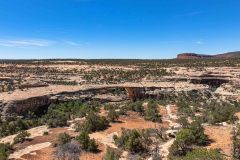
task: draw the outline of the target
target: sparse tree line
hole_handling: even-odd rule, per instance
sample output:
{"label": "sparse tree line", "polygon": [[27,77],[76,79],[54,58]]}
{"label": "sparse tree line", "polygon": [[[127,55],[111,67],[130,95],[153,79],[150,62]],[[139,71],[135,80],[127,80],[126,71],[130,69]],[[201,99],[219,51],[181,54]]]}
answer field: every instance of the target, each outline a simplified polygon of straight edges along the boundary
{"label": "sparse tree line", "polygon": [[[151,68],[156,66],[163,67],[172,67],[176,66],[181,67],[192,66],[190,67],[197,66],[207,66],[211,67],[226,66],[238,66],[240,61],[240,58],[231,58],[229,59],[184,59],[178,60],[180,59],[156,60],[152,60],[132,59],[100,59],[102,60],[94,59],[90,60],[78,59],[64,59],[38,60],[32,59],[34,60],[0,60],[0,64],[11,64],[15,65],[19,64],[38,65],[53,65],[57,64],[68,65],[79,65],[83,64],[96,65],[103,65],[110,66],[108,65],[117,66],[142,66],[151,67]],[[67,62],[67,61],[71,61],[72,62]]]}
{"label": "sparse tree line", "polygon": [[97,82],[109,84],[115,83],[134,82],[138,82],[142,80],[144,78],[146,78],[150,80],[154,80],[167,75],[171,75],[174,73],[167,72],[166,69],[158,68],[150,69],[141,67],[134,70],[112,69],[105,69],[93,70],[86,72],[83,74],[83,78],[88,82],[93,83],[97,83]]}

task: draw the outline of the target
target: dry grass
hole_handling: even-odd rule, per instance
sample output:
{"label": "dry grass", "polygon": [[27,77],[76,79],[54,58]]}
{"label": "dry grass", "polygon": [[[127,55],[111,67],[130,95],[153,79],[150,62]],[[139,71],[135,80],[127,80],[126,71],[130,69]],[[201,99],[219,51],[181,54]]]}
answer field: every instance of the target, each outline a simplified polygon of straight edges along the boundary
{"label": "dry grass", "polygon": [[204,131],[207,136],[208,134],[209,139],[213,141],[212,142],[207,148],[216,149],[221,149],[224,154],[228,157],[231,157],[231,153],[232,145],[231,135],[232,127],[220,126],[206,126],[204,127],[205,131]]}

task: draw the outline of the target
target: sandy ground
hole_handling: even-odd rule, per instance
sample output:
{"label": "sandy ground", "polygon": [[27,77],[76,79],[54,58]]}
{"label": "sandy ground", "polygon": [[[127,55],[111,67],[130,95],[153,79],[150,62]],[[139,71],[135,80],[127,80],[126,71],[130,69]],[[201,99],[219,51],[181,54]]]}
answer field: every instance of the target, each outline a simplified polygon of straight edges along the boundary
{"label": "sandy ground", "polygon": [[45,160],[53,159],[53,155],[52,154],[55,149],[54,148],[51,144],[53,144],[55,143],[57,139],[59,134],[65,132],[69,133],[72,136],[76,136],[76,133],[72,132],[73,131],[68,131],[68,128],[55,128],[49,130],[49,135],[43,135],[35,137],[30,141],[26,141],[23,143],[15,145],[14,148],[17,150],[11,155],[15,157],[13,158],[19,159],[23,158],[24,159],[30,160],[34,159]]}
{"label": "sandy ground", "polygon": [[121,135],[121,132],[122,128],[131,129],[139,129],[156,128],[161,127],[168,128],[168,122],[164,122],[159,124],[148,121],[146,121],[136,113],[134,112],[128,112],[128,116],[122,116],[119,118],[119,122],[113,123],[111,123],[111,127],[110,127],[104,131],[100,132],[97,132],[90,134],[90,137],[95,139],[99,142],[106,145],[111,147],[116,148],[116,147],[113,141],[113,136],[116,135]]}
{"label": "sandy ground", "polygon": [[[165,106],[159,105],[159,112],[162,117],[167,117],[167,110]],[[145,108],[146,108],[146,107],[145,106]]]}
{"label": "sandy ground", "polygon": [[51,146],[47,147],[42,149],[29,154],[26,154],[20,158],[27,160],[53,160],[54,158],[53,153],[55,150],[55,148]]}
{"label": "sandy ground", "polygon": [[232,143],[231,137],[232,127],[226,126],[204,126],[205,131],[204,131],[207,136],[208,134],[209,139],[213,141],[207,148],[216,149],[218,148],[222,150],[222,151],[228,158],[231,157],[231,153]]}

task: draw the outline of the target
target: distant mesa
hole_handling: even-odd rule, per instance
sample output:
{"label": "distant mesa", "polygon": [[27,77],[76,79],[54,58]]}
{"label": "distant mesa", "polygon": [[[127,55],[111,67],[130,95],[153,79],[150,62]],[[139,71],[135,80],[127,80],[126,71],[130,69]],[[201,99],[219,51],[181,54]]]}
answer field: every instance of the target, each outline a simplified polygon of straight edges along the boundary
{"label": "distant mesa", "polygon": [[224,58],[240,58],[240,51],[236,51],[238,52],[230,52],[221,54],[211,55],[200,54],[192,53],[185,53],[179,54],[177,55],[177,59],[211,59],[215,58],[213,59]]}

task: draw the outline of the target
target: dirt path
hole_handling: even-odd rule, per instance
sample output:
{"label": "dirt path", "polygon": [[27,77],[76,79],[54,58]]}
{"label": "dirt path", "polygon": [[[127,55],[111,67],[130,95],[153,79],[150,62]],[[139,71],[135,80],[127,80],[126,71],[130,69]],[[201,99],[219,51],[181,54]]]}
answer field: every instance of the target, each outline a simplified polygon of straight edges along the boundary
{"label": "dirt path", "polygon": [[[172,113],[171,105],[167,105],[166,108],[167,112],[167,116],[165,117],[165,121],[168,121],[169,122],[169,126],[171,126],[168,128],[173,128],[171,127],[176,128],[180,128],[180,125],[177,123],[173,122],[173,120],[177,120],[178,119],[177,115]],[[160,148],[160,155],[161,155],[163,160],[167,160],[167,157],[169,153],[169,149],[174,142],[175,140],[174,138],[167,141],[167,142],[162,144],[159,148]],[[168,130],[165,132],[169,131],[173,131],[171,130],[172,129]]]}
{"label": "dirt path", "polygon": [[172,113],[171,105],[167,105],[166,107],[167,113],[170,119],[175,119],[173,120],[179,119],[176,117],[178,116]]}
{"label": "dirt path", "polygon": [[177,129],[181,128],[181,126],[177,123],[176,122],[178,118],[177,115],[172,112],[173,107],[172,105],[168,105],[164,108],[166,108],[166,113],[163,117],[163,120],[168,122],[171,129],[172,128]]}
{"label": "dirt path", "polygon": [[175,140],[176,139],[172,139],[170,140],[165,143],[161,145],[160,146],[160,154],[163,158],[161,159],[166,160],[167,160],[167,157],[169,153],[169,149]]}

